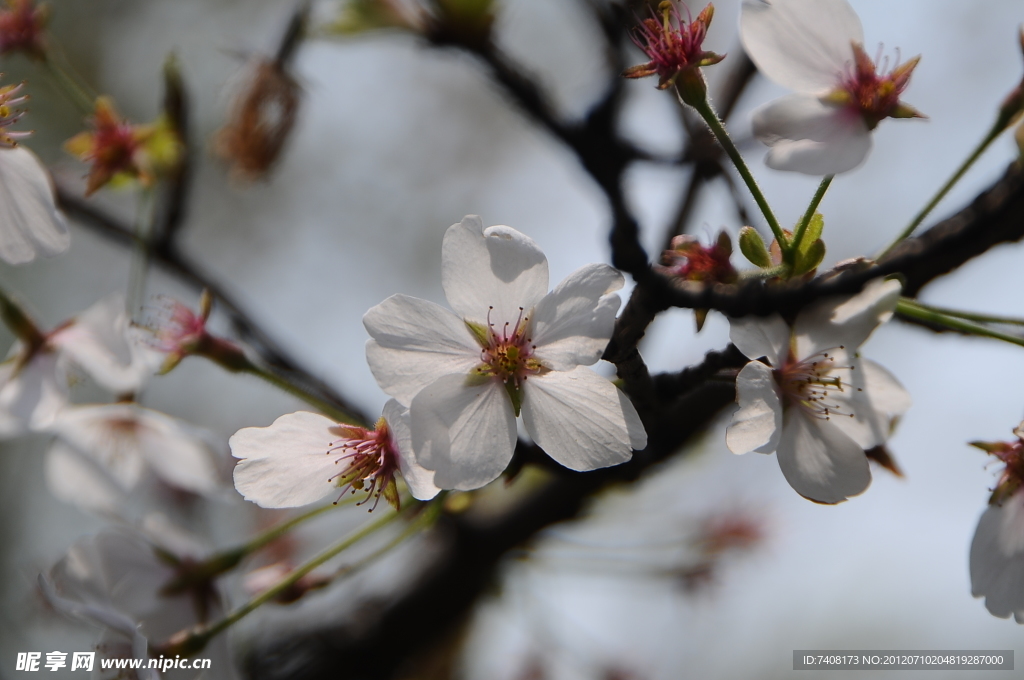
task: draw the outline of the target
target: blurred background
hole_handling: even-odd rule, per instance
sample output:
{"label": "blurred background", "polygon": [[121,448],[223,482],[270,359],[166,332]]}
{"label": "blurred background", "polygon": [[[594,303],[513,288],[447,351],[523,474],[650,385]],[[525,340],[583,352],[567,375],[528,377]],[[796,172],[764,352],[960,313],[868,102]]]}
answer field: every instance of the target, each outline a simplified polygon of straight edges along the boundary
{"label": "blurred background", "polygon": [[[864,351],[899,377],[915,401],[889,445],[906,478],[878,469],[867,493],[837,507],[814,505],[791,491],[772,456],[733,456],[724,445],[725,412],[685,456],[654,470],[638,484],[606,491],[579,522],[553,527],[505,561],[499,583],[475,611],[453,656],[454,677],[486,680],[734,678],[791,678],[793,649],[1016,649],[1023,664],[1024,636],[1015,623],[994,618],[971,596],[966,553],[996,473],[967,441],[1006,439],[1024,414],[1024,351],[995,341],[946,336],[892,322],[877,332]],[[364,363],[362,313],[394,292],[440,301],[440,245],[445,229],[466,214],[480,214],[486,224],[508,224],[534,238],[548,256],[553,284],[581,265],[608,260],[606,200],[569,150],[511,106],[473,57],[396,32],[307,41],[292,64],[304,96],[294,133],[269,181],[241,184],[208,152],[211,135],[222,126],[250,55],[273,52],[295,5],[268,0],[52,0],[51,30],[75,68],[134,121],[150,121],[160,111],[163,60],[175,52],[192,101],[196,184],[180,245],[294,356],[370,414],[386,401]],[[1000,101],[1021,78],[1017,30],[1024,16],[1019,0],[989,0],[982,4],[950,0],[850,0],[864,23],[867,51],[923,57],[903,98],[930,118],[925,122],[886,120],[875,133],[875,149],[863,167],[837,178],[822,203],[829,263],[877,251],[901,229],[983,136]],[[13,677],[17,651],[89,650],[98,633],[46,613],[36,592],[36,576],[57,561],[75,540],[107,524],[55,499],[46,488],[43,461],[49,438],[39,435],[3,443],[0,453],[0,678]],[[601,95],[609,76],[596,25],[582,0],[500,0],[494,35],[500,47],[541,82],[564,119],[580,118]],[[302,405],[259,382],[194,359],[150,383],[142,403],[209,429],[229,481],[228,437],[242,426],[263,426]],[[0,285],[14,291],[48,328],[128,285],[129,251],[74,223],[66,254],[19,269],[0,264]],[[352,581],[287,607],[268,606],[231,634],[236,650],[252,650],[284,627],[351,615],[344,607],[366,592],[389,592],[418,552],[413,544]],[[925,302],[1007,315],[1024,316],[1022,248],[1002,246],[925,289]],[[37,66],[16,55],[0,62],[6,83],[26,79],[32,96],[29,143],[64,185],[82,187],[85,168],[59,147],[82,128],[81,117]],[[760,162],[764,148],[750,140],[749,111],[784,90],[755,75],[728,124],[784,225],[797,221],[818,180],[771,171]],[[714,311],[698,335],[689,310],[671,310],[658,318],[640,349],[652,371],[677,370],[728,344],[728,323]],[[691,169],[662,163],[634,163],[627,190],[650,253],[658,253]],[[628,83],[624,134],[661,157],[678,154],[684,146],[675,99],[648,80]],[[233,545],[274,517],[244,502],[228,485],[222,497],[187,512],[190,528],[211,545]],[[998,178],[1018,151],[1009,135],[1000,139],[935,212],[933,222],[958,209]],[[742,225],[720,180],[699,201],[687,231],[709,239],[722,228],[734,235]],[[296,551],[310,554],[364,520],[364,510],[353,508],[324,516],[298,532]],[[738,54],[738,0],[719,1],[706,49]],[[147,289],[195,304],[197,291],[156,268]],[[131,223],[132,195],[107,189],[90,200]],[[725,526],[741,536],[707,563],[706,541]],[[73,392],[78,402],[97,398],[86,383]],[[713,95],[724,68],[707,68]],[[927,678],[962,677],[962,671],[929,671]],[[335,5],[316,5],[314,16],[329,16]],[[232,601],[244,597],[233,581]],[[224,667],[208,677],[231,677]]]}

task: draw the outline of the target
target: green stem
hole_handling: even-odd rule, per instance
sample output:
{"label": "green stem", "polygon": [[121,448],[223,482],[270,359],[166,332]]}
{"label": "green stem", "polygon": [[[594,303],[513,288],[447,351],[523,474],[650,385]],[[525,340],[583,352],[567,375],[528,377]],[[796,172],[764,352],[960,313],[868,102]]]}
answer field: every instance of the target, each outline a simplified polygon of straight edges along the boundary
{"label": "green stem", "polygon": [[260,378],[279,389],[300,399],[335,420],[339,422],[365,426],[369,426],[362,419],[339,408],[332,403],[319,397],[292,383],[286,379],[247,360],[240,370]]}
{"label": "green stem", "polygon": [[822,180],[798,225],[789,247],[786,251],[786,259],[792,263],[792,257],[801,242],[802,238],[818,207],[829,187],[833,179],[834,175],[827,175]]}
{"label": "green stem", "polygon": [[914,304],[919,307],[941,314],[977,322],[1002,324],[1009,325],[1024,326],[1024,319],[1009,317],[976,313],[934,306],[935,305],[925,304],[915,300]]}
{"label": "green stem", "polygon": [[968,334],[993,338],[1024,347],[1024,337],[1003,333],[965,319],[953,317],[927,308],[908,298],[901,298],[897,303],[896,312],[901,315],[939,325]]}
{"label": "green stem", "polygon": [[128,315],[139,323],[137,316],[142,307],[145,297],[146,277],[149,261],[150,251],[149,244],[152,230],[155,220],[155,211],[156,203],[155,192],[152,188],[142,187],[139,192],[134,244],[129,273],[128,294],[126,302]]}
{"label": "green stem", "polygon": [[931,212],[1005,128],[997,122],[970,155],[924,207],[894,240],[875,259],[880,260],[890,253],[898,244],[911,235],[914,230],[918,227]]}
{"label": "green stem", "polygon": [[270,601],[293,586],[304,576],[353,545],[391,523],[400,516],[396,511],[364,526],[295,569],[276,584],[237,608],[222,619],[207,626],[190,631],[186,639],[179,642],[172,642],[175,649],[181,649],[183,654],[192,654],[202,649],[208,641],[234,624],[256,609]]}
{"label": "green stem", "polygon": [[56,63],[52,53],[48,53],[43,61],[52,76],[65,93],[82,111],[86,115],[93,114],[95,103],[95,97],[91,97],[83,86],[78,83],[66,70]]}
{"label": "green stem", "polygon": [[706,98],[693,107],[707,124],[733,163],[765,218],[781,248],[785,251],[788,247],[788,242],[780,225],[771,208],[738,150],[728,134],[726,129]]}

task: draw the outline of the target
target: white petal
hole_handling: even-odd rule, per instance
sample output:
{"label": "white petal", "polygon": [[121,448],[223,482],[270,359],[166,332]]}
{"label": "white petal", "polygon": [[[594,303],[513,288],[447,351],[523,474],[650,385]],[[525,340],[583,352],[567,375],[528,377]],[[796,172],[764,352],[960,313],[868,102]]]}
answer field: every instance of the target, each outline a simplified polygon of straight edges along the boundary
{"label": "white petal", "polygon": [[68,390],[66,374],[59,365],[58,357],[54,352],[43,349],[36,352],[19,370],[15,370],[7,382],[0,387],[0,412],[4,413],[33,430],[39,430],[48,427],[62,408],[67,404]]}
{"label": "white petal", "polygon": [[1024,494],[1019,491],[1004,501],[1003,506],[989,506],[980,519],[970,550],[970,570],[973,596],[978,597],[986,596],[986,608],[994,615],[1006,619],[1012,612],[1020,623],[1024,617]]}
{"label": "white petal", "polygon": [[863,31],[858,17],[846,0],[744,0],[740,20],[740,34],[744,47],[763,75],[779,84],[799,92],[824,93],[836,87],[844,73],[853,63],[852,41],[863,45]]}
{"label": "white petal", "polygon": [[243,459],[234,468],[234,486],[246,499],[268,508],[296,507],[314,502],[338,490],[336,483],[330,479],[338,473],[337,457],[326,455],[331,444],[339,437],[331,430],[339,425],[328,417],[308,412],[298,412],[279,417],[270,427],[252,427],[239,430],[229,439],[232,456]]}
{"label": "white petal", "polygon": [[436,496],[440,490],[433,482],[434,472],[422,467],[417,461],[412,444],[409,410],[392,398],[384,406],[382,415],[389,425],[393,438],[399,449],[400,453],[399,464],[401,473],[413,496],[419,500],[429,500]]}
{"label": "white petal", "polygon": [[68,445],[100,466],[125,489],[130,489],[138,483],[144,468],[144,463],[137,434],[136,415],[131,406],[123,404],[84,406],[64,408],[48,429],[56,434]]}
{"label": "white petal", "polygon": [[213,455],[197,432],[187,423],[158,412],[134,406],[139,424],[138,435],[140,451],[147,462],[164,481],[176,487],[200,494],[212,494],[220,489],[220,479],[213,461]]}
{"label": "white petal", "polygon": [[901,292],[900,281],[876,279],[865,286],[861,293],[850,297],[828,298],[818,302],[802,311],[797,317],[793,328],[797,343],[797,355],[804,359],[817,353],[842,346],[849,353],[854,353],[878,326],[891,318]]}
{"label": "white petal", "polygon": [[116,514],[125,497],[124,492],[110,475],[67,445],[57,440],[51,447],[47,454],[45,474],[48,486],[53,495],[62,501],[89,511],[108,514]]}
{"label": "white petal", "polygon": [[423,389],[414,399],[410,408],[413,447],[420,465],[435,472],[433,483],[441,489],[469,490],[481,487],[498,477],[511,460],[517,437],[514,409],[503,385],[495,380],[488,380],[481,384],[467,384],[466,376],[450,375],[441,378]]}
{"label": "white petal", "polygon": [[640,450],[647,446],[646,432],[630,400],[609,381],[584,366],[567,372],[554,371],[529,378],[523,385],[522,413],[525,425],[532,438],[550,456],[564,466],[577,471],[591,470],[620,464],[629,460],[633,449]]}
{"label": "white petal", "polygon": [[854,417],[836,417],[831,421],[864,449],[870,449],[888,440],[897,421],[910,407],[911,399],[909,394],[896,379],[883,367],[872,361],[851,359],[848,364],[854,366],[854,370],[848,373],[849,381],[844,371],[840,376],[845,384],[843,392],[832,394],[840,405],[839,412],[852,413]]}
{"label": "white petal", "polygon": [[0,258],[10,264],[20,264],[32,261],[37,256],[51,256],[62,252],[68,248],[70,241],[68,229],[63,216],[56,208],[53,189],[49,175],[36,156],[24,146],[12,148],[0,148]]}
{"label": "white petal", "polygon": [[544,365],[557,371],[567,371],[579,365],[590,365],[599,360],[610,339],[620,301],[613,293],[622,287],[624,280],[622,274],[606,264],[591,264],[576,270],[540,301],[534,310],[531,320],[532,343],[537,346],[535,355]]}
{"label": "white petal", "polygon": [[483,229],[480,217],[471,215],[449,228],[444,237],[442,251],[442,286],[451,308],[464,319],[482,324],[486,323],[489,309],[493,307],[489,320],[499,328],[506,322],[515,323],[522,307],[527,315],[548,291],[548,265],[546,257],[533,240],[512,228],[500,225]]}
{"label": "white petal", "polygon": [[464,321],[447,309],[431,302],[396,294],[370,309],[363,317],[363,324],[372,339],[366,345],[367,360],[372,373],[383,391],[407,406],[422,388],[442,376],[452,374],[468,375],[471,370],[481,363],[481,347],[467,327]]}
{"label": "white petal", "polygon": [[757,361],[750,361],[739,373],[736,380],[737,401],[739,406],[726,433],[727,446],[733,453],[742,454],[752,451],[763,453],[773,453],[778,446],[782,430],[782,406],[772,369]]}
{"label": "white petal", "polygon": [[841,431],[830,421],[807,416],[801,409],[794,407],[785,410],[782,436],[778,446],[777,455],[783,473],[790,485],[801,495],[816,502],[831,504],[842,502],[849,497],[862,493],[870,483],[871,477],[867,459],[861,447]]}
{"label": "white petal", "polygon": [[791,329],[780,316],[774,314],[767,317],[761,317],[750,315],[739,318],[730,318],[730,339],[744,355],[753,360],[766,357],[773,366],[780,366],[788,354],[791,333]]}
{"label": "white petal", "polygon": [[768,103],[753,112],[753,132],[758,139],[771,147],[765,161],[769,168],[818,176],[841,173],[854,169],[862,163],[871,149],[872,137],[859,113],[849,108],[824,104],[816,98],[804,95],[789,95]]}
{"label": "white petal", "polygon": [[51,343],[57,346],[101,386],[117,394],[133,393],[140,390],[144,381],[156,371],[163,357],[142,346],[139,334],[132,331],[123,294],[114,294],[98,302],[74,319],[72,324],[52,335]]}

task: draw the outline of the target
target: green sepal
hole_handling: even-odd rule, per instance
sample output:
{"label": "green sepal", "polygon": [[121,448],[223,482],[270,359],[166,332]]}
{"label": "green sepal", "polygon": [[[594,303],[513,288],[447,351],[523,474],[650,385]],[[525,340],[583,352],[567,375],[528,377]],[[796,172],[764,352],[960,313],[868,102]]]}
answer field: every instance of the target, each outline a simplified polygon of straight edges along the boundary
{"label": "green sepal", "polygon": [[772,266],[771,258],[767,248],[760,235],[753,227],[745,226],[740,229],[738,239],[741,252],[752,264],[762,268],[767,268]]}
{"label": "green sepal", "polygon": [[489,329],[485,326],[468,320],[464,322],[470,331],[480,344],[481,346],[485,348],[490,346],[490,334]]}
{"label": "green sepal", "polygon": [[511,400],[516,418],[520,415],[522,403],[522,392],[511,379],[504,383],[507,392]]}

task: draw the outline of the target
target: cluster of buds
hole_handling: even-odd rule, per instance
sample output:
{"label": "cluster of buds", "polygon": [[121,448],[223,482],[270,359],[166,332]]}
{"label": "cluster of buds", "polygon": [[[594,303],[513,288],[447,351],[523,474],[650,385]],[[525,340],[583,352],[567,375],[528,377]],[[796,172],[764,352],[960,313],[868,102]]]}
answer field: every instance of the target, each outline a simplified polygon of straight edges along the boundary
{"label": "cluster of buds", "polygon": [[969,444],[983,450],[999,459],[1005,466],[990,498],[990,505],[1000,506],[1008,499],[1024,486],[1024,421],[1012,431],[1018,440],[1011,442],[983,442],[978,440]]}
{"label": "cluster of buds", "polygon": [[687,104],[705,100],[706,86],[699,68],[721,62],[726,56],[703,50],[703,44],[714,13],[714,5],[708,4],[694,20],[687,9],[687,20],[683,22],[677,5],[669,0],[663,0],[656,11],[652,10],[652,17],[645,19],[640,23],[632,37],[634,42],[649,58],[649,62],[628,68],[621,74],[628,78],[640,78],[655,75],[659,77],[658,89],[665,89],[672,85],[676,85]]}
{"label": "cluster of buds", "polygon": [[46,54],[45,29],[49,16],[48,6],[36,5],[34,0],[7,0],[5,9],[0,9],[0,56],[19,52],[36,59],[44,59]]}
{"label": "cluster of buds", "polygon": [[178,165],[182,154],[180,138],[166,117],[162,116],[153,123],[144,125],[135,125],[119,116],[110,97],[99,97],[96,101],[93,115],[89,122],[94,130],[76,135],[65,143],[65,150],[91,165],[87,183],[86,195],[90,195],[109,183],[120,183],[134,180],[145,186],[151,186],[159,175]]}
{"label": "cluster of buds", "polygon": [[[738,273],[731,263],[732,243],[728,233],[722,231],[711,246],[702,245],[695,237],[688,235],[678,235],[671,240],[671,249],[664,251],[662,255],[662,264],[655,268],[662,274],[681,280],[712,284],[719,283],[730,284],[738,281]],[[708,309],[695,309],[695,316],[698,331],[702,329]]]}
{"label": "cluster of buds", "polygon": [[31,131],[12,131],[5,129],[18,122],[25,111],[17,107],[29,99],[27,95],[18,96],[25,83],[0,87],[0,147],[13,147],[17,145],[17,140],[31,135]]}

